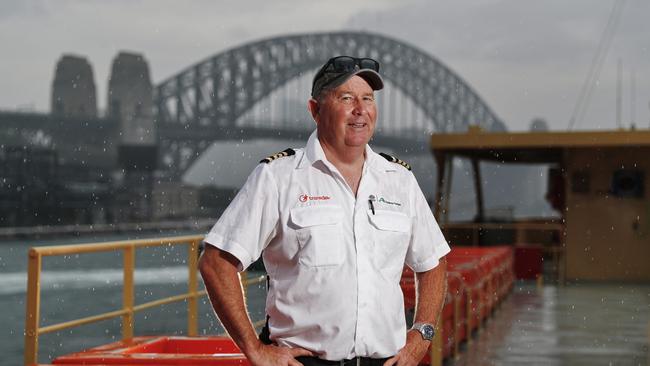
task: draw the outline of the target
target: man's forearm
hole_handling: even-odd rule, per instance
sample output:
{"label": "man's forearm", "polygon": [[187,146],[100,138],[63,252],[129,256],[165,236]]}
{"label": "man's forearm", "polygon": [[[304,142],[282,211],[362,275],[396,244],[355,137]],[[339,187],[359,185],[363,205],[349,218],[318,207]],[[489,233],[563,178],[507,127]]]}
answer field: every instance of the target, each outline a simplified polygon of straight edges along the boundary
{"label": "man's forearm", "polygon": [[416,273],[416,306],[414,318],[414,322],[420,322],[429,323],[435,325],[437,322],[443,306],[446,295],[446,288],[447,284],[446,277],[446,259],[441,257],[439,265],[429,271]]}
{"label": "man's forearm", "polygon": [[242,287],[238,276],[237,261],[233,256],[207,244],[206,249],[201,257],[199,267],[212,305],[218,317],[231,337],[244,353],[248,354],[253,348],[259,346],[260,342],[246,310]]}
{"label": "man's forearm", "polygon": [[[442,257],[437,267],[425,272],[416,273],[416,306],[414,319],[414,323],[420,322],[423,323],[436,324],[443,306],[446,293],[446,260]],[[388,360],[385,365],[389,366],[402,365],[417,365],[422,359],[431,343],[424,339],[420,333],[416,331],[408,331],[405,346],[400,350],[396,356]]]}

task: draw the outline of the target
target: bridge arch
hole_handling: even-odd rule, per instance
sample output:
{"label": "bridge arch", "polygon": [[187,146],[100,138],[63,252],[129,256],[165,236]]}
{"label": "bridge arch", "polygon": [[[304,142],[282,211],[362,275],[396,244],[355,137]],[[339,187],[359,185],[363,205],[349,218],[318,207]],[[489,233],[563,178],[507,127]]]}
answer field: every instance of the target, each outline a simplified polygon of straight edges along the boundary
{"label": "bridge arch", "polygon": [[[181,174],[213,141],[249,137],[278,137],[278,128],[269,129],[237,125],[237,119],[262,99],[291,80],[317,68],[332,55],[344,54],[373,57],[380,62],[382,76],[412,100],[432,122],[434,126],[420,125],[404,133],[387,132],[376,136],[375,140],[394,144],[425,140],[430,131],[444,132],[465,130],[468,124],[476,124],[487,130],[505,130],[505,126],[473,89],[456,74],[434,57],[415,47],[383,35],[363,32],[332,32],[328,33],[303,34],[274,37],[242,45],[215,55],[193,65],[157,85],[154,91],[155,114],[163,157],[163,167]],[[303,137],[312,129],[311,124],[300,128],[289,126],[280,132],[282,138]]]}

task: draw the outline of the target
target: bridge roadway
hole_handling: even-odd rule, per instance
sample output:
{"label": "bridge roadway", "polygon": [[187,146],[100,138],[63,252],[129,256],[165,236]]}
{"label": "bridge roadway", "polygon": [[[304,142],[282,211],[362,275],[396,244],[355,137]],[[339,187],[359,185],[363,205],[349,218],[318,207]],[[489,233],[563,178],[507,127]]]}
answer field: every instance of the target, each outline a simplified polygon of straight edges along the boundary
{"label": "bridge roadway", "polygon": [[[34,113],[0,112],[0,147],[11,146],[21,146],[54,149],[62,164],[82,165],[96,168],[117,169],[117,150],[120,134],[118,121],[105,118],[64,118],[48,114]],[[192,143],[201,140],[210,142],[257,139],[263,138],[305,141],[313,130],[309,128],[265,127],[252,126],[222,127],[209,126],[188,128],[181,126],[167,124],[160,127],[158,137],[162,140],[186,141]],[[407,150],[416,146],[426,146],[426,136],[416,137],[415,131],[405,131],[397,135],[376,134],[372,144],[390,148],[397,152],[420,153],[424,151]]]}

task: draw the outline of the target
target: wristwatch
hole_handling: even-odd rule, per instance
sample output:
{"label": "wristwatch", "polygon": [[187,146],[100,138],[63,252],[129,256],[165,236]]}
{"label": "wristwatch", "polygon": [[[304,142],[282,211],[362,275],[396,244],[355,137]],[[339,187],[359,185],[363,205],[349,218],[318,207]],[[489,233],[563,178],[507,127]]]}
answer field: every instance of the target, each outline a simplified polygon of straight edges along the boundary
{"label": "wristwatch", "polygon": [[411,330],[417,330],[421,335],[424,340],[431,341],[433,338],[435,334],[435,330],[433,325],[426,323],[415,323],[411,328]]}

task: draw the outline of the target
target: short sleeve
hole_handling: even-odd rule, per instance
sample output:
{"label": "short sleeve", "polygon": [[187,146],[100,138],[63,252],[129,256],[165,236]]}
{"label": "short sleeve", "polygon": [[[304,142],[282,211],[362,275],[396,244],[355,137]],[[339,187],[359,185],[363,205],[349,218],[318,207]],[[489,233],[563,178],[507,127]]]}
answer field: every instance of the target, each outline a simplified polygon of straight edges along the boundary
{"label": "short sleeve", "polygon": [[412,233],[411,239],[406,258],[406,264],[415,272],[422,272],[427,271],[437,266],[441,258],[450,252],[450,248],[415,178],[412,174],[408,173],[411,180],[411,207],[413,208]]}
{"label": "short sleeve", "polygon": [[267,164],[259,164],[250,175],[244,185],[207,235],[204,240],[206,244],[212,245],[235,256],[240,262],[240,270],[244,270],[260,257],[262,252],[276,234],[279,221],[278,198],[277,185]]}

